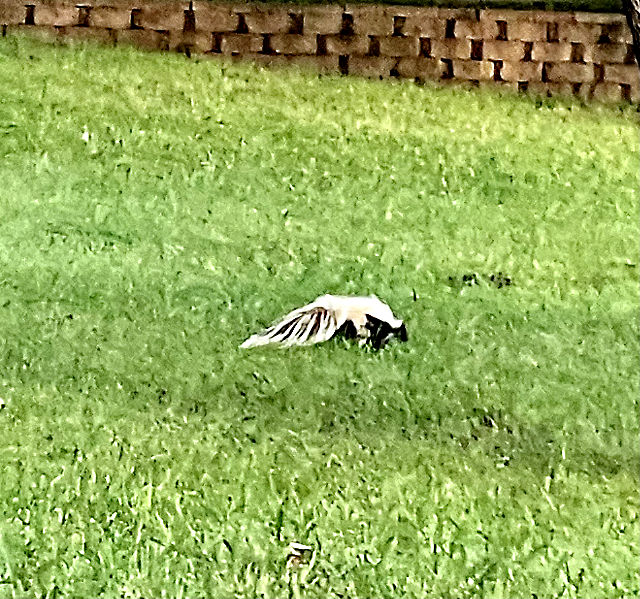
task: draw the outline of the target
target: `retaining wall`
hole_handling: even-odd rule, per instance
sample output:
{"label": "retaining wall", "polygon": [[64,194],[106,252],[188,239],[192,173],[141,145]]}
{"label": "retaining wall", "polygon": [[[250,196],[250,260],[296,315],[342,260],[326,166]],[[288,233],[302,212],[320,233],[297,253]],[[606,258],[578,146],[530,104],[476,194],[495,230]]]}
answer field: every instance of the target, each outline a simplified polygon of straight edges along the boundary
{"label": "retaining wall", "polygon": [[171,50],[213,57],[235,57],[265,64],[296,64],[324,71],[378,78],[394,77],[464,83],[474,86],[488,85],[552,95],[572,94],[609,101],[640,101],[640,76],[633,54],[631,33],[622,14],[501,10],[448,9],[429,7],[377,6],[220,4],[202,0],[191,2],[158,3],[135,0],[101,0],[83,3],[44,1],[0,0],[0,25],[3,37],[19,30],[65,38],[96,39],[113,44],[132,44],[148,49]]}

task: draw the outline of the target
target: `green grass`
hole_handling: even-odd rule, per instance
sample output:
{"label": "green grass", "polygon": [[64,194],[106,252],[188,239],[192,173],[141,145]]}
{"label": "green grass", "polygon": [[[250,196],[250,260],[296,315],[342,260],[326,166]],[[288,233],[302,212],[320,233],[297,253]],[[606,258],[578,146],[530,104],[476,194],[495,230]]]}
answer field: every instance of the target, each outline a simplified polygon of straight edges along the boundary
{"label": "green grass", "polygon": [[[119,49],[50,46],[11,36],[0,40],[0,432],[0,596],[211,597],[632,597],[640,593],[638,463],[638,141],[634,110],[431,87],[274,71]],[[410,340],[375,354],[338,340],[308,348],[239,350],[237,345],[265,324],[324,293],[379,294],[408,325]],[[310,563],[287,569],[287,546],[295,540],[316,548]],[[512,285],[498,288],[487,279],[498,271],[512,278]],[[479,272],[480,285],[466,287],[461,277]]]}

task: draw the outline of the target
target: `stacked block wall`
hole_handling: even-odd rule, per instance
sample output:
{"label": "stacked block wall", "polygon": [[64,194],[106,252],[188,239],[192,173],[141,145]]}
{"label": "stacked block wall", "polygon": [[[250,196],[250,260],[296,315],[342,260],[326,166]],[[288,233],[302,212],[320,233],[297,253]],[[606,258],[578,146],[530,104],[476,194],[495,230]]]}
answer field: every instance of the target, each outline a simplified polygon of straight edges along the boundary
{"label": "stacked block wall", "polygon": [[571,94],[611,101],[640,101],[640,77],[633,53],[631,33],[622,14],[501,10],[448,9],[429,7],[378,6],[219,4],[204,0],[158,3],[135,0],[102,0],[73,3],[51,0],[0,0],[0,25],[3,37],[21,29],[64,38],[96,39],[113,44],[133,44],[146,48],[249,59],[265,64],[297,64],[331,72],[377,78],[393,77],[458,82],[476,86],[488,85],[547,94]]}

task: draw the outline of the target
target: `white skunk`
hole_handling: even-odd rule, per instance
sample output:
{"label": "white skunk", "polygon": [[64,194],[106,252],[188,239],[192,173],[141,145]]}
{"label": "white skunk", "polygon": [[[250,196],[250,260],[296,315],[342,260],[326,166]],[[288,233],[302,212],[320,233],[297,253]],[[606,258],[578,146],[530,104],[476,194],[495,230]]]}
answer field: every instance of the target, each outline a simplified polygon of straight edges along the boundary
{"label": "white skunk", "polygon": [[368,297],[323,295],[317,298],[314,302],[290,312],[284,318],[261,333],[253,335],[241,344],[240,348],[247,348],[274,343],[285,346],[314,344],[325,341],[342,332],[346,338],[359,338],[361,346],[368,343],[376,350],[383,346],[392,336],[397,335],[401,341],[407,341],[407,332],[403,321],[396,318],[388,305],[373,295]]}

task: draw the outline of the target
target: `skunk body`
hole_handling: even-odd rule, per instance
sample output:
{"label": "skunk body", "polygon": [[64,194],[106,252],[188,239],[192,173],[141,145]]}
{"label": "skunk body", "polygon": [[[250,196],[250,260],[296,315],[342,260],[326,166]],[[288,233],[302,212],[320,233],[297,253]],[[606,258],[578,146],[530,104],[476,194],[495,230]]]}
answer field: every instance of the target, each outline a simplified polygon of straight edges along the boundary
{"label": "skunk body", "polygon": [[401,341],[407,341],[406,327],[403,322],[395,317],[389,306],[373,295],[368,297],[323,295],[317,298],[314,302],[290,312],[279,322],[246,340],[240,347],[246,348],[275,343],[285,346],[314,344],[328,340],[337,334],[343,334],[348,338],[359,338],[361,344],[369,344],[377,350],[396,334]]}

